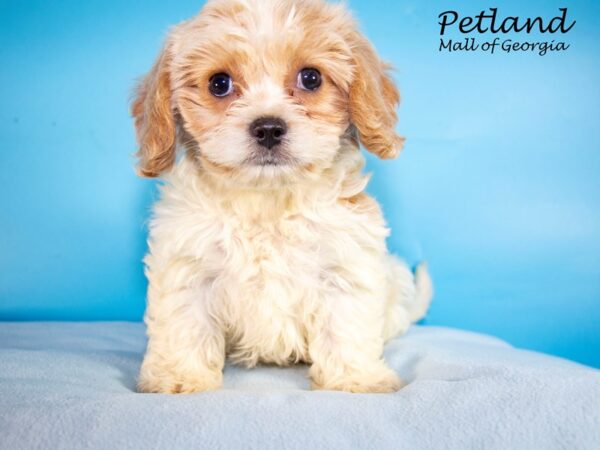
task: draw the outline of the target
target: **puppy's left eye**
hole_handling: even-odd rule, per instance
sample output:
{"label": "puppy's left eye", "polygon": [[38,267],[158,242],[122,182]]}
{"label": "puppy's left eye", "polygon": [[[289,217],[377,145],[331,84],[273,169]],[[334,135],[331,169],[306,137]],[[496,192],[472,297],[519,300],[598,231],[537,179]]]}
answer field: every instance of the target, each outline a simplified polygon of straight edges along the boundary
{"label": "puppy's left eye", "polygon": [[231,78],[229,74],[223,73],[217,73],[212,76],[209,80],[209,90],[211,94],[217,97],[223,97],[229,95],[233,90],[233,83]]}
{"label": "puppy's left eye", "polygon": [[303,68],[298,74],[297,83],[297,87],[304,90],[309,91],[313,91],[317,90],[320,86],[322,82],[322,78],[320,73],[317,69],[311,68]]}

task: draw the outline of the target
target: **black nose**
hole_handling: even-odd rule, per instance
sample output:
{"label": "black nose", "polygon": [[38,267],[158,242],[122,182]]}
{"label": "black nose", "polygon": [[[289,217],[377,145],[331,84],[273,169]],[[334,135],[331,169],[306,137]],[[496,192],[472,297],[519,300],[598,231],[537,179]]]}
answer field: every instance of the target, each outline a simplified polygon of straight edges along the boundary
{"label": "black nose", "polygon": [[257,143],[271,150],[275,146],[281,143],[283,137],[287,131],[287,127],[284,121],[278,118],[272,117],[264,117],[256,120],[251,124],[249,130],[251,135],[256,139]]}

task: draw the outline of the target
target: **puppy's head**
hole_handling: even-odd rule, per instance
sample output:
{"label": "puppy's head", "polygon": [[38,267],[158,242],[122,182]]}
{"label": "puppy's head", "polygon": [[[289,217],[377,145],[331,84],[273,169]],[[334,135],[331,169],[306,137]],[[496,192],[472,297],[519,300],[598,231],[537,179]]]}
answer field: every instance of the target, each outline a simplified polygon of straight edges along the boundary
{"label": "puppy's head", "polygon": [[342,5],[327,4],[319,0],[213,0],[206,5],[199,15],[173,29],[151,72],[140,83],[132,108],[139,144],[139,174],[150,177],[158,176],[174,163],[176,142],[180,141],[192,152],[204,170],[246,184],[265,182],[288,182],[319,173],[333,164],[344,137],[356,134],[367,150],[383,158],[395,157],[403,144],[395,131],[398,91],[372,46],[358,31],[352,18]]}

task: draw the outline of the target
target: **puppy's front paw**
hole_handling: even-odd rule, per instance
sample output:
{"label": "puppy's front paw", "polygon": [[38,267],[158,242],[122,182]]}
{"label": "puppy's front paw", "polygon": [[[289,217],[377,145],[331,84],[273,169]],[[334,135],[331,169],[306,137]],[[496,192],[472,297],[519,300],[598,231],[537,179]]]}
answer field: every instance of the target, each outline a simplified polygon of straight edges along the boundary
{"label": "puppy's front paw", "polygon": [[341,376],[329,378],[320,374],[311,374],[313,380],[312,389],[325,390],[335,390],[356,393],[386,393],[395,392],[402,388],[405,384],[392,370],[387,367],[381,370],[370,372],[353,372],[345,374]]}
{"label": "puppy's front paw", "polygon": [[154,372],[143,369],[138,380],[138,388],[139,392],[152,393],[168,393],[172,394],[181,393],[189,393],[200,392],[219,389],[222,385],[222,372],[207,372],[200,374],[192,375],[188,374],[184,375],[174,375],[170,373],[160,372]]}

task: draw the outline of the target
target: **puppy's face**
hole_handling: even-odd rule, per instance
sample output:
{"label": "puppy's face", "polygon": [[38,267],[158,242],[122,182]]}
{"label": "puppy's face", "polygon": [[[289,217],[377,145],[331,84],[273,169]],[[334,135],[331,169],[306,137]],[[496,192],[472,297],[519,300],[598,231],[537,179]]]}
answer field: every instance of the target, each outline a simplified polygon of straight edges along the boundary
{"label": "puppy's face", "polygon": [[402,140],[394,131],[398,92],[369,43],[356,30],[352,19],[340,5],[330,5],[317,0],[217,0],[208,3],[198,16],[176,27],[170,35],[163,51],[150,74],[141,82],[133,108],[140,145],[140,173],[147,176],[156,176],[173,164],[177,137],[192,150],[204,170],[244,185],[259,185],[297,181],[319,173],[333,164],[340,149],[340,140],[355,128],[364,147],[382,157],[394,157],[400,149]]}

